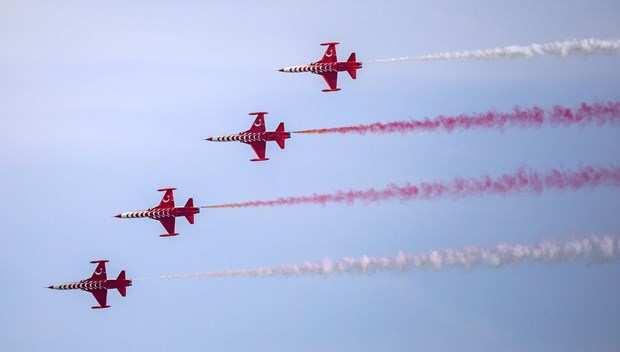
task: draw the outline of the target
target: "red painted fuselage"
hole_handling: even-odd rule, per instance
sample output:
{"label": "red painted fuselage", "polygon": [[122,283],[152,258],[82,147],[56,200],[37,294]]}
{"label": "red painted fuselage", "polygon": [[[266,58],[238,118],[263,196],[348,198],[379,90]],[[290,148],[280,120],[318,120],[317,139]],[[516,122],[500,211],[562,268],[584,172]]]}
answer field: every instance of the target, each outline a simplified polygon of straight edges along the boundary
{"label": "red painted fuselage", "polygon": [[175,207],[173,208],[167,208],[163,209],[157,208],[151,208],[147,210],[139,211],[133,211],[121,213],[116,215],[115,217],[120,218],[144,218],[146,217],[157,220],[168,218],[183,217],[192,216],[200,212],[200,209],[196,207]]}
{"label": "red painted fuselage", "polygon": [[270,159],[265,156],[266,152],[266,142],[271,141],[275,141],[281,149],[285,149],[285,139],[289,139],[292,133],[285,131],[284,123],[280,123],[275,131],[266,131],[264,119],[264,115],[268,112],[253,112],[248,115],[258,115],[250,129],[246,131],[235,134],[212,137],[207,138],[206,141],[221,142],[225,142],[236,141],[250,145],[253,149],[257,156],[258,157],[250,160],[253,161],[265,161]]}
{"label": "red painted fuselage", "polygon": [[163,227],[166,229],[167,233],[159,236],[162,237],[166,237],[179,235],[175,231],[175,217],[185,217],[191,225],[194,223],[194,215],[200,213],[200,208],[193,206],[193,198],[189,198],[186,204],[182,207],[175,207],[173,191],[177,188],[163,188],[157,190],[166,192],[158,206],[147,210],[126,212],[115,215],[118,218],[149,218],[160,221]]}
{"label": "red painted fuselage", "polygon": [[107,290],[112,289],[117,289],[122,296],[126,296],[126,287],[132,286],[132,280],[127,279],[125,276],[125,270],[121,271],[119,275],[116,279],[107,279],[105,264],[108,260],[99,260],[95,261],[91,261],[91,263],[99,264],[91,277],[80,281],[48,286],[49,289],[66,290],[78,289],[92,293],[95,298],[98,302],[100,306],[93,306],[92,309],[107,308],[111,307],[107,303]]}
{"label": "red painted fuselage", "polygon": [[356,60],[356,56],[353,52],[347,61],[337,61],[335,45],[340,44],[336,42],[329,42],[320,44],[328,47],[323,57],[320,61],[306,65],[286,67],[278,70],[282,72],[294,73],[299,72],[309,72],[321,75],[330,88],[322,90],[324,92],[338,91],[337,83],[338,73],[344,71],[348,72],[352,79],[356,79],[356,70],[361,69],[362,67],[362,63]]}

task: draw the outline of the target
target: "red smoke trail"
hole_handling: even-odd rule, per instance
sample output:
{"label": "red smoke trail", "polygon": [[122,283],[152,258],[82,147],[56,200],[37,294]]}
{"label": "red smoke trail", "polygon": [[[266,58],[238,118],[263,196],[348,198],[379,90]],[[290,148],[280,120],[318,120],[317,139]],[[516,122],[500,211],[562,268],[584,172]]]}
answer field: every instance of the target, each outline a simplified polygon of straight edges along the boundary
{"label": "red smoke trail", "polygon": [[278,206],[308,204],[319,204],[324,206],[329,203],[337,203],[352,204],[359,201],[372,203],[396,199],[403,201],[416,200],[428,200],[446,198],[463,198],[475,196],[517,194],[525,193],[538,194],[548,190],[571,190],[575,191],[584,188],[593,188],[601,186],[620,187],[620,167],[598,168],[591,166],[586,166],[574,171],[553,169],[545,173],[523,167],[511,174],[505,174],[495,178],[488,175],[469,178],[456,178],[450,181],[421,182],[417,184],[408,184],[401,186],[392,184],[382,189],[376,189],[340,191],[329,194],[315,194],[307,196],[284,197],[273,200],[255,201],[208,206],[205,208],[232,208]]}
{"label": "red smoke trail", "polygon": [[364,134],[368,133],[379,134],[417,132],[415,131],[427,132],[444,131],[449,133],[457,129],[465,130],[477,128],[482,128],[503,130],[507,127],[532,128],[538,128],[543,126],[596,125],[600,126],[620,122],[620,100],[613,101],[588,103],[583,102],[578,107],[573,109],[559,105],[554,106],[551,110],[546,111],[537,106],[527,109],[516,106],[512,112],[502,113],[491,111],[485,113],[465,114],[453,117],[439,116],[433,119],[426,118],[421,121],[399,121],[384,123],[377,122],[372,124],[297,131],[293,133],[318,134],[334,133],[345,134]]}

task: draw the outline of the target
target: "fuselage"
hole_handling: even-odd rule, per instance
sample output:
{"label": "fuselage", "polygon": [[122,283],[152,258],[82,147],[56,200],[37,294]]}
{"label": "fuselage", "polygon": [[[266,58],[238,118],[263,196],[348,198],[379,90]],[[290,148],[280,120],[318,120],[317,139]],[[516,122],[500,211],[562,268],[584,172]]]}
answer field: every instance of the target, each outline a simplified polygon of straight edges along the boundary
{"label": "fuselage", "polygon": [[147,217],[153,219],[158,219],[178,217],[191,215],[199,213],[201,210],[197,207],[176,207],[174,208],[152,208],[147,210],[126,212],[116,215],[117,218],[143,218]]}
{"label": "fuselage", "polygon": [[281,132],[277,131],[265,132],[251,132],[247,131],[236,134],[219,136],[207,138],[208,141],[222,142],[237,141],[244,143],[249,143],[265,141],[275,141],[290,138],[290,132]]}
{"label": "fuselage", "polygon": [[91,291],[103,289],[116,289],[124,287],[132,286],[132,280],[121,280],[117,279],[105,280],[94,280],[86,279],[78,282],[66,283],[58,285],[52,285],[47,288],[51,288],[49,289],[66,290],[79,289],[85,291]]}
{"label": "fuselage", "polygon": [[359,69],[362,68],[362,63],[357,61],[351,62],[347,61],[341,62],[327,63],[312,63],[308,65],[294,66],[286,67],[279,70],[281,72],[287,72],[291,73],[300,72],[309,72],[317,74],[321,74],[329,72],[339,72]]}

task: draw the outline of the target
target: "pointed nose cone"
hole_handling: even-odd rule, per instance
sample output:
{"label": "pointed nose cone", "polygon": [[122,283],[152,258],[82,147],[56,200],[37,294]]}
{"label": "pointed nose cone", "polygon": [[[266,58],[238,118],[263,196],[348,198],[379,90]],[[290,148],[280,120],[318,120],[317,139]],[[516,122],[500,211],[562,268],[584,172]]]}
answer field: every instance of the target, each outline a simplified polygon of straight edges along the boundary
{"label": "pointed nose cone", "polygon": [[116,218],[121,218],[122,215],[120,214],[115,215]]}
{"label": "pointed nose cone", "polygon": [[53,289],[53,286],[51,285],[46,288]]}
{"label": "pointed nose cone", "polygon": [[277,71],[281,72],[284,72],[284,69],[282,68]]}
{"label": "pointed nose cone", "polygon": [[210,137],[204,140],[210,141],[213,141],[213,137]]}

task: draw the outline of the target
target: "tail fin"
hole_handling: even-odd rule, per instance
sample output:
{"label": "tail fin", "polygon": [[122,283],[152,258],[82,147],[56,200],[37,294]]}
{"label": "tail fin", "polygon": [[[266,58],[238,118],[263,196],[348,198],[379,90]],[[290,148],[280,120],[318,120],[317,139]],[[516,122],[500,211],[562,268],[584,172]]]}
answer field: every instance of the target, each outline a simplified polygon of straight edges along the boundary
{"label": "tail fin", "polygon": [[[126,286],[122,286],[117,288],[121,296],[125,297],[126,295]],[[117,280],[126,280],[126,277],[125,270],[124,270],[120,272],[117,278]]]}
{"label": "tail fin", "polygon": [[[348,62],[357,62],[356,57],[356,55],[353,51],[347,61]],[[356,79],[356,70],[354,69],[347,71],[351,77],[352,79]]]}
{"label": "tail fin", "polygon": [[282,121],[278,126],[276,130],[276,132],[284,132],[285,130],[284,124]]}
{"label": "tail fin", "polygon": [[[280,122],[280,123],[276,129],[276,132],[284,132],[284,122]],[[280,149],[284,149],[284,139],[276,139],[276,144],[277,142],[279,147],[280,145]]]}
{"label": "tail fin", "polygon": [[[194,214],[189,214],[184,216],[186,217],[186,218],[190,224],[194,224]],[[193,198],[189,198],[185,205],[185,207],[194,207]]]}
{"label": "tail fin", "polygon": [[[276,141],[277,143],[281,149],[285,149],[285,140],[283,139],[277,139]],[[285,127],[283,122],[281,122],[278,126],[276,130],[276,132],[285,132]]]}
{"label": "tail fin", "polygon": [[189,198],[184,207],[194,207],[193,200],[193,198]]}

